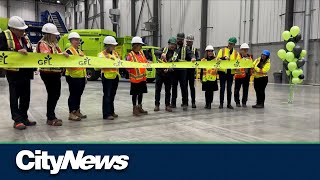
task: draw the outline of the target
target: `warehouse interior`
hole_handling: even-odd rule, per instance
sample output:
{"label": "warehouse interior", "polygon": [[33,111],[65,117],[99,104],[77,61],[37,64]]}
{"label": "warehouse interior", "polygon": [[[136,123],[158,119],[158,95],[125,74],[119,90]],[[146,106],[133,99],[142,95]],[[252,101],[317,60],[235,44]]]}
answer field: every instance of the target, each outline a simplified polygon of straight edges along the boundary
{"label": "warehouse interior", "polygon": [[[112,32],[117,38],[140,36],[148,46],[166,47],[169,38],[180,32],[194,35],[194,46],[199,49],[201,59],[208,44],[213,46],[216,54],[222,48],[228,45],[228,38],[233,36],[238,38],[234,48],[239,49],[241,44],[246,43],[250,46],[249,53],[253,55],[254,59],[260,57],[262,51],[266,49],[270,51],[271,68],[268,73],[269,81],[266,90],[266,101],[264,109],[253,109],[256,99],[255,90],[252,81],[249,88],[248,108],[219,109],[219,91],[215,91],[212,110],[204,109],[205,103],[205,96],[199,79],[195,79],[196,99],[197,109],[189,107],[187,112],[180,108],[181,93],[178,89],[177,109],[170,113],[164,111],[164,90],[162,88],[160,112],[153,112],[155,97],[155,82],[148,83],[148,93],[144,95],[144,108],[150,112],[148,116],[132,117],[132,109],[130,92],[130,83],[126,78],[121,78],[115,99],[115,110],[119,114],[119,118],[113,121],[104,121],[101,114],[103,90],[101,80],[89,81],[86,85],[81,101],[81,110],[87,114],[88,118],[79,122],[68,121],[68,98],[69,94],[68,85],[62,76],[61,96],[55,111],[63,121],[63,126],[59,127],[46,126],[46,89],[37,72],[31,83],[31,100],[28,114],[30,119],[37,121],[37,126],[31,127],[24,131],[13,130],[10,111],[9,92],[9,86],[5,77],[0,77],[0,122],[0,141],[7,142],[184,142],[223,142],[232,143],[237,142],[254,143],[265,142],[269,143],[278,142],[320,142],[320,51],[320,1],[316,0],[165,0],[62,0],[0,0],[0,18],[7,19],[13,16],[20,16],[28,23],[35,26],[42,23],[47,16],[45,12],[49,12],[50,17],[58,15],[62,19],[56,22],[61,35],[67,35],[71,30],[84,29],[103,29]],[[306,63],[303,69],[305,78],[303,83],[295,86],[293,104],[288,104],[289,89],[290,85],[282,62],[277,55],[278,50],[285,48],[285,43],[282,38],[282,32],[293,26],[300,26],[302,39],[298,44],[306,49],[308,53],[305,59]]]}

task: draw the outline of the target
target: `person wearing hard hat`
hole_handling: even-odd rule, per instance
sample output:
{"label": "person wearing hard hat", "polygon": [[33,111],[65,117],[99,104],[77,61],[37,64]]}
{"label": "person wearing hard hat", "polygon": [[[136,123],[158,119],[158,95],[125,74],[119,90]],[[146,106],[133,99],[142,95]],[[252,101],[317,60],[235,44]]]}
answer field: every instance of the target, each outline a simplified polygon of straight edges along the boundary
{"label": "person wearing hard hat", "polygon": [[[66,75],[66,80],[69,86],[69,96],[68,100],[69,114],[69,120],[74,121],[79,121],[83,119],[87,118],[87,116],[82,114],[80,109],[81,97],[84,91],[86,83],[87,83],[86,74],[86,68],[83,68],[80,67],[76,68],[66,68],[65,77]],[[70,42],[70,46],[65,52],[69,54],[69,55],[78,56],[84,56],[84,54],[79,48],[81,42],[80,39],[80,35],[76,32],[72,32],[68,35],[68,39]]]}
{"label": "person wearing hard hat", "polygon": [[[33,77],[33,69],[26,68],[16,69],[11,69],[6,69],[6,75],[9,86],[10,102],[11,115],[14,122],[13,128],[20,130],[26,129],[27,126],[32,126],[36,125],[36,122],[29,120],[27,112],[29,108],[30,102],[30,92],[31,94],[30,86],[30,82]],[[31,43],[28,37],[25,33],[25,31],[28,27],[22,18],[17,16],[14,16],[9,19],[8,24],[9,29],[5,30],[0,33],[0,51],[16,51],[26,56],[29,52],[33,52]],[[17,61],[23,61],[23,59],[17,59]]]}
{"label": "person wearing hard hat", "polygon": [[[45,85],[47,92],[47,124],[51,126],[62,126],[62,120],[57,118],[55,113],[55,109],[61,93],[61,80],[62,68],[40,68],[40,75]],[[69,54],[65,52],[62,52],[57,43],[57,38],[60,34],[57,28],[54,24],[50,23],[46,23],[42,28],[43,37],[38,43],[36,49],[38,53],[55,54],[64,54],[65,57],[69,57]]]}
{"label": "person wearing hard hat", "polygon": [[[230,109],[234,109],[232,105],[231,106],[232,91],[233,77],[234,79],[235,70],[231,69],[221,69],[221,67],[218,71],[220,83],[220,104],[219,109],[223,109],[224,100],[225,88],[227,82],[227,108]],[[235,37],[231,37],[228,41],[228,46],[219,50],[217,57],[217,60],[222,60],[226,61],[233,60],[237,60],[238,56],[238,52],[234,49],[236,42],[237,44],[237,40]]]}
{"label": "person wearing hard hat", "polygon": [[[249,68],[239,68],[241,69],[236,69],[235,76],[235,81],[234,98],[237,107],[241,107],[240,100],[240,93],[241,85],[243,89],[242,102],[242,107],[246,108],[248,106],[246,105],[248,98],[248,93],[250,81],[251,71],[250,73],[251,69]],[[240,46],[239,61],[251,61],[252,63],[252,58],[248,53],[249,49],[249,45],[246,43],[244,43]]]}
{"label": "person wearing hard hat", "polygon": [[257,58],[253,63],[254,86],[254,88],[256,92],[256,105],[251,106],[254,108],[264,108],[265,98],[265,90],[268,83],[268,73],[270,69],[270,51],[268,50],[263,50],[263,51],[260,58]]}
{"label": "person wearing hard hat", "polygon": [[[149,113],[142,108],[143,94],[148,92],[147,91],[147,87],[146,80],[147,80],[146,73],[146,68],[132,68],[128,69],[131,85],[130,91],[130,95],[132,95],[133,113],[134,116],[138,116],[147,114]],[[133,37],[131,42],[132,46],[132,51],[128,54],[127,59],[128,61],[140,63],[148,63],[148,62],[142,50],[142,45],[144,44],[141,37],[135,36],[137,37]]]}
{"label": "person wearing hard hat", "polygon": [[[185,112],[188,108],[188,100],[187,81],[187,69],[181,68],[175,68],[172,74],[172,95],[171,106],[172,108],[176,108],[177,90],[178,84],[179,82],[180,86],[182,97],[182,107]],[[191,61],[193,62],[196,60],[194,55],[190,49],[185,46],[184,45],[185,34],[183,33],[178,33],[177,36],[177,48],[176,52],[178,53],[178,57],[176,61],[179,62]],[[164,56],[164,54],[161,55]]]}
{"label": "person wearing hard hat", "polygon": [[[206,102],[205,109],[211,109],[211,107],[213,100],[214,95],[214,91],[218,91],[217,76],[217,69],[215,68],[209,69],[211,68],[206,68],[208,69],[201,69],[200,76],[200,80],[202,83],[202,91],[205,91],[205,100]],[[200,61],[216,61],[215,59],[215,55],[213,46],[212,45],[208,45],[205,50],[205,54],[203,59]]]}
{"label": "person wearing hard hat", "polygon": [[[187,71],[187,86],[189,85],[191,95],[192,103],[192,108],[196,108],[195,99],[196,99],[195,94],[195,69],[193,68],[188,68]],[[187,36],[186,40],[187,48],[192,51],[192,52],[195,57],[195,59],[199,59],[200,58],[199,53],[197,48],[193,47],[194,38],[195,37],[191,34]],[[188,91],[188,88],[187,89]]]}
{"label": "person wearing hard hat", "polygon": [[[103,89],[103,98],[102,107],[103,119],[108,120],[113,120],[119,116],[115,113],[114,102],[118,86],[120,77],[119,70],[118,68],[104,68],[100,70],[102,74],[101,74]],[[98,57],[103,58],[103,61],[107,62],[112,61],[119,59],[119,56],[115,50],[115,48],[118,44],[115,38],[111,36],[108,36],[104,38],[104,50],[98,54]]]}
{"label": "person wearing hard hat", "polygon": [[[155,96],[155,106],[154,111],[160,111],[160,100],[162,87],[163,83],[165,87],[165,104],[166,108],[164,109],[168,112],[172,112],[172,108],[170,107],[171,91],[171,82],[170,75],[172,71],[172,69],[168,69],[158,68],[160,69],[156,69],[156,80],[155,87],[156,85]],[[175,51],[177,47],[177,41],[175,37],[171,37],[168,41],[168,47],[165,47],[159,50],[160,54],[164,55],[166,56],[161,56],[158,61],[158,62],[163,63],[171,62],[175,61],[178,57],[178,55]]]}

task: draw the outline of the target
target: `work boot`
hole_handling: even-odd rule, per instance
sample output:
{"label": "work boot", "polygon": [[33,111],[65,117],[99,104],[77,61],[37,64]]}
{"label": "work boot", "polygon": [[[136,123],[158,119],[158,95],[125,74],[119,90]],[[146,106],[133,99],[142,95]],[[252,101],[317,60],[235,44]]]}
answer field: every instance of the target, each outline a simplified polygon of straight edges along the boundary
{"label": "work boot", "polygon": [[160,111],[160,109],[158,105],[156,105],[154,109],[155,113],[156,112]]}
{"label": "work boot", "polygon": [[176,104],[172,104],[171,102],[171,108],[175,109],[176,108]]}
{"label": "work boot", "polygon": [[142,105],[138,105],[138,107],[139,113],[144,114],[148,114],[148,111],[143,110]]}
{"label": "work boot", "polygon": [[260,109],[264,108],[264,105],[258,104],[257,105],[253,105],[252,108]]}
{"label": "work boot", "polygon": [[69,120],[74,121],[81,121],[81,117],[78,116],[77,113],[78,115],[77,111],[72,111],[74,112],[69,113]]}
{"label": "work boot", "polygon": [[25,119],[27,120],[23,121],[23,124],[26,126],[35,126],[37,123],[34,121],[30,121],[29,119]]}
{"label": "work boot", "polygon": [[183,111],[187,111],[188,110],[188,106],[187,105],[183,105],[182,107]]}
{"label": "work boot", "polygon": [[87,115],[83,115],[80,111],[80,109],[76,111],[75,115],[83,119],[87,118]]}
{"label": "work boot", "polygon": [[172,108],[170,106],[166,106],[165,110],[168,112],[172,112]]}
{"label": "work boot", "polygon": [[103,119],[107,120],[114,120],[115,119],[114,116],[110,116],[112,115],[108,116],[109,117]]}
{"label": "work boot", "polygon": [[241,107],[241,105],[242,104],[238,103],[237,102],[236,107]]}
{"label": "work boot", "polygon": [[219,109],[223,109],[223,104],[220,104]]}
{"label": "work boot", "polygon": [[242,106],[243,108],[247,108],[247,105],[246,104],[242,104]]}
{"label": "work boot", "polygon": [[194,103],[192,103],[192,108],[196,108],[196,104]]}
{"label": "work boot", "polygon": [[118,118],[119,116],[119,115],[114,113],[111,115],[115,118]]}
{"label": "work boot", "polygon": [[27,128],[25,124],[20,122],[16,122],[13,124],[13,128],[20,130],[23,130]]}
{"label": "work boot", "polygon": [[226,108],[230,109],[234,109],[232,105],[230,104],[226,106],[228,107]]}
{"label": "work boot", "polygon": [[136,116],[140,116],[140,114],[138,106],[133,106],[133,115]]}

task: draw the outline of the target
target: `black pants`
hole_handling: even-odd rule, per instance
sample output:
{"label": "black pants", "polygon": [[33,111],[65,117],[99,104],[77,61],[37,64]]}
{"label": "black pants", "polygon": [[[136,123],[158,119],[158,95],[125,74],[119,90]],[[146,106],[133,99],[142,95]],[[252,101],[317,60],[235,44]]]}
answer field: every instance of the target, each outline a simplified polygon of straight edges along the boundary
{"label": "black pants", "polygon": [[248,94],[250,81],[250,77],[251,76],[247,75],[243,78],[241,78],[235,79],[235,84],[234,95],[234,99],[236,103],[236,104],[240,104],[240,93],[241,85],[243,89],[242,100],[242,104],[246,104],[248,99]]}
{"label": "black pants", "polygon": [[254,81],[254,88],[256,92],[256,97],[257,99],[256,104],[259,105],[264,105],[265,99],[265,90],[268,83],[268,77],[262,77],[258,78],[255,78]]}
{"label": "black pants", "polygon": [[69,86],[69,92],[70,94],[68,100],[69,111],[70,113],[74,111],[76,111],[80,109],[81,97],[85,88],[85,78],[73,78],[69,76],[66,76],[66,80]]}
{"label": "black pants", "polygon": [[106,79],[102,73],[103,94],[104,92],[103,99],[102,108],[103,114],[103,118],[107,118],[108,116],[112,116],[115,112],[114,106],[114,102],[118,86],[119,82],[119,78],[118,77],[114,79]]}
{"label": "black pants", "polygon": [[214,91],[205,91],[205,97],[206,105],[212,104],[214,95]]}
{"label": "black pants", "polygon": [[164,83],[165,89],[165,104],[166,106],[170,106],[171,88],[171,82],[169,77],[168,74],[164,74],[158,73],[156,75],[156,80],[155,87],[156,85],[155,92],[155,105],[158,106],[160,105],[161,94],[162,86]]}
{"label": "black pants", "polygon": [[30,78],[29,78],[18,72],[10,72],[8,71],[6,77],[7,75],[7,80],[9,84],[10,104],[11,113],[12,119],[16,122],[22,122],[28,119],[27,110],[28,112],[30,101]]}
{"label": "black pants", "polygon": [[172,83],[172,99],[171,103],[172,105],[176,105],[177,93],[178,82],[180,85],[180,86],[182,97],[182,103],[185,105],[189,104],[188,103],[188,95],[187,86],[186,82],[187,70],[176,69],[171,73]]}
{"label": "black pants", "polygon": [[143,95],[143,93],[136,95],[132,95],[132,102],[133,106],[136,106],[137,105],[137,101],[138,101],[138,105],[142,105]]}
{"label": "black pants", "polygon": [[226,82],[227,82],[227,102],[229,106],[231,103],[232,91],[233,77],[234,75],[230,73],[219,72],[220,86],[220,104],[223,104],[224,102],[224,98]]}
{"label": "black pants", "polygon": [[[195,95],[195,69],[187,69],[187,86],[189,85],[191,95],[192,103],[195,103],[195,98],[196,100]],[[187,88],[187,95],[188,93],[188,86]],[[188,100],[187,101],[188,103]]]}
{"label": "black pants", "polygon": [[55,114],[55,109],[58,101],[60,97],[61,91],[61,74],[59,73],[41,73],[41,78],[43,81],[45,85],[47,92],[47,120],[52,120],[57,119],[56,115]]}

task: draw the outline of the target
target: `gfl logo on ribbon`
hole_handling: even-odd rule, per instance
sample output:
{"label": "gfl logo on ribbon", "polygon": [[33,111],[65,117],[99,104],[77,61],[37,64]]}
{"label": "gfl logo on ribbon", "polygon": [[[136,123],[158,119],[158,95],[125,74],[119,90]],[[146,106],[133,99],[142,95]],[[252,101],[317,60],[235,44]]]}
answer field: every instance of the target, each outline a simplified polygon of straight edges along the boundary
{"label": "gfl logo on ribbon", "polygon": [[83,150],[78,151],[76,156],[72,150],[67,150],[64,155],[59,155],[57,158],[53,155],[48,155],[48,151],[36,150],[33,152],[29,150],[22,150],[17,154],[16,159],[16,164],[19,169],[26,171],[33,170],[31,169],[38,170],[45,170],[50,171],[50,174],[59,174],[60,170],[64,170],[68,169],[69,164],[73,170],[89,170],[93,168],[96,170],[112,170],[110,169],[119,170],[125,170],[128,166],[129,156],[125,155],[115,155],[111,156],[107,155],[103,156],[98,155],[92,156],[94,155],[88,155],[84,156],[85,151]]}

